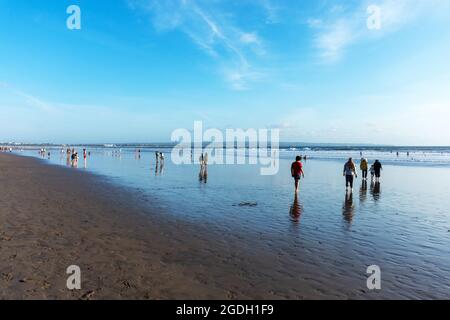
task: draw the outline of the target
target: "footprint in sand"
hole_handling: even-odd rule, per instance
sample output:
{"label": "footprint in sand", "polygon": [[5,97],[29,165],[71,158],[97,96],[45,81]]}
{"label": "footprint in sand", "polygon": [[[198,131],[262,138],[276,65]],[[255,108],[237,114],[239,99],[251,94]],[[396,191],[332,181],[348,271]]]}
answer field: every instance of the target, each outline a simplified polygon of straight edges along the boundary
{"label": "footprint in sand", "polygon": [[0,240],[3,241],[11,241],[12,238],[8,236],[7,236],[4,234],[3,233],[1,237],[0,235]]}
{"label": "footprint in sand", "polygon": [[13,278],[12,274],[10,273],[1,273],[0,278],[0,279],[4,281],[8,281],[8,282],[12,280]]}

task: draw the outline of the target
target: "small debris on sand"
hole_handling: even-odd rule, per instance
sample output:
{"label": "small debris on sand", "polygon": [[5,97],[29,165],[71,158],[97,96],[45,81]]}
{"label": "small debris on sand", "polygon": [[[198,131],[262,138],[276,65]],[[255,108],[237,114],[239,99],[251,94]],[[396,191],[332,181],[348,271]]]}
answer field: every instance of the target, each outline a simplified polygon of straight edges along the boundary
{"label": "small debris on sand", "polygon": [[81,297],[81,300],[89,300],[95,293],[96,292],[92,290],[87,292]]}
{"label": "small debris on sand", "polygon": [[[258,205],[258,203],[256,202],[244,201],[246,202],[241,202],[237,205],[239,206],[244,206],[253,207]],[[236,205],[232,205],[235,206],[236,206]]]}

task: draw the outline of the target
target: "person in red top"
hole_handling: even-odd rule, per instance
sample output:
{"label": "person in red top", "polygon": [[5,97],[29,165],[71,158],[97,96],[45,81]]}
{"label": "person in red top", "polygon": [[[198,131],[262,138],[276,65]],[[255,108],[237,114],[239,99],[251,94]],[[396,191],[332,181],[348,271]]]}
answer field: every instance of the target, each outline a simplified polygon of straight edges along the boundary
{"label": "person in red top", "polygon": [[304,179],[304,173],[302,168],[303,166],[301,162],[301,158],[302,157],[298,156],[296,157],[296,161],[292,163],[291,168],[291,174],[295,181],[295,192],[298,192],[298,186],[300,178],[303,177]]}

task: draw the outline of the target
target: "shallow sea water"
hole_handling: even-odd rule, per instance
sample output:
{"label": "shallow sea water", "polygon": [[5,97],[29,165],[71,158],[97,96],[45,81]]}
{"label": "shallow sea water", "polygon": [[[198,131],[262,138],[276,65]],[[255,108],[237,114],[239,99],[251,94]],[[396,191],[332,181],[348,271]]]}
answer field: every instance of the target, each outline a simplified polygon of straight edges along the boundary
{"label": "shallow sea water", "polygon": [[[209,165],[207,182],[199,181],[199,165],[174,165],[170,160],[170,150],[164,150],[166,158],[164,168],[156,167],[154,150],[143,150],[140,156],[133,150],[123,150],[120,154],[109,149],[92,149],[85,168],[82,157],[76,170],[87,170],[106,176],[115,183],[134,188],[143,194],[142,199],[156,199],[158,205],[175,218],[206,225],[226,239],[241,241],[244,247],[261,249],[280,261],[280,272],[295,275],[305,264],[312,272],[297,277],[307,280],[319,292],[326,296],[327,286],[333,284],[333,297],[368,298],[450,298],[450,166],[418,165],[405,162],[400,165],[386,158],[380,184],[362,182],[360,178],[356,179],[353,194],[347,194],[342,173],[343,161],[339,158],[304,160],[305,179],[301,181],[299,196],[294,196],[290,167],[294,153],[283,152],[279,161],[280,171],[274,176],[261,176],[259,165]],[[379,293],[370,293],[366,286],[366,267],[377,264],[381,269],[382,289]],[[67,165],[66,156],[56,149],[51,151],[50,164]],[[38,157],[37,150],[17,152]],[[354,293],[340,295],[338,291]],[[384,155],[374,155],[382,160]]]}

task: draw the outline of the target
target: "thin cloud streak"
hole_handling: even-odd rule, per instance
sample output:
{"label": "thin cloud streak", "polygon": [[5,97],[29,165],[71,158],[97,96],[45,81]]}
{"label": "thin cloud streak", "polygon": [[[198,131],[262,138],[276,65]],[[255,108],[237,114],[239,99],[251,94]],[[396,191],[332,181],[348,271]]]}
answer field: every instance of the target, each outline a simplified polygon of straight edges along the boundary
{"label": "thin cloud streak", "polygon": [[[131,9],[141,8],[151,15],[153,27],[159,32],[164,32],[176,30],[183,32],[202,50],[216,61],[220,72],[233,90],[245,90],[249,88],[249,84],[261,78],[262,71],[256,69],[250,61],[253,55],[263,56],[265,52],[263,39],[253,30],[243,30],[239,27],[224,14],[220,1],[214,2],[183,0],[168,0],[163,2],[147,0],[129,0]],[[273,9],[269,10],[269,4],[266,0],[263,4],[265,9],[274,14]]]}
{"label": "thin cloud streak", "polygon": [[[307,24],[311,29],[315,30],[314,40],[313,41],[318,53],[320,60],[325,63],[335,63],[341,59],[347,49],[359,41],[373,37],[383,37],[404,27],[416,20],[420,18],[429,18],[447,12],[450,7],[450,2],[443,0],[419,0],[415,1],[405,0],[383,0],[381,1],[366,1],[356,9],[348,10],[342,7],[337,8],[334,6],[330,8],[327,16],[319,18],[311,17],[307,20]],[[368,5],[377,5],[381,10],[381,29],[377,30],[369,30],[366,23],[369,16],[367,12]]]}

